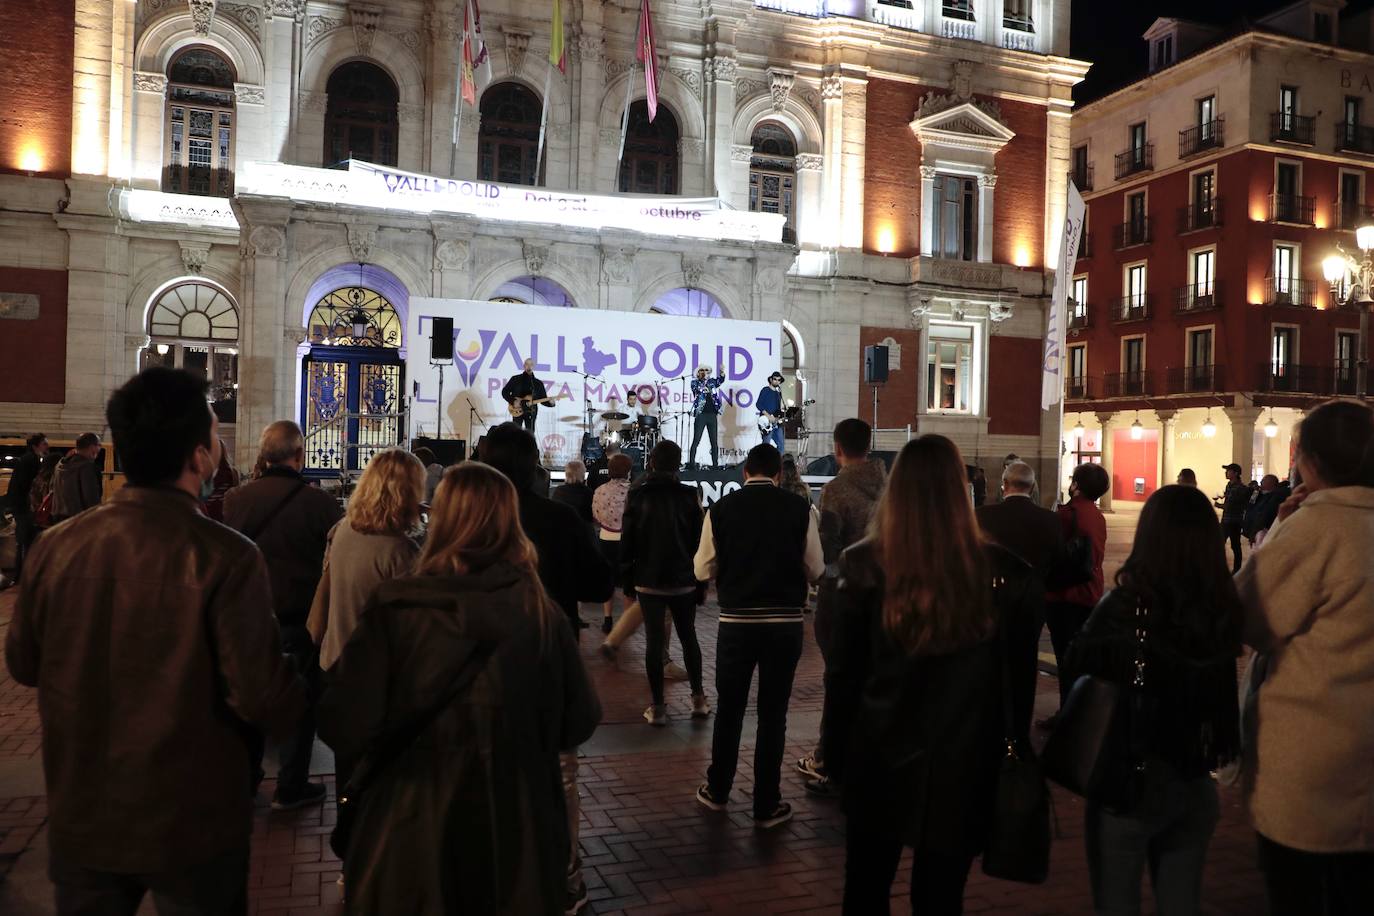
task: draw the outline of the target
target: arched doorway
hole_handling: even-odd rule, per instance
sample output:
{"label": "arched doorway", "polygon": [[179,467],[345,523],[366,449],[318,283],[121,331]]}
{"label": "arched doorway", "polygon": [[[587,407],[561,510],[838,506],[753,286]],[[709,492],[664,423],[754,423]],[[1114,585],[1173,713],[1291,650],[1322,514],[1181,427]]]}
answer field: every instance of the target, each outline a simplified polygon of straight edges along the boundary
{"label": "arched doorway", "polygon": [[324,164],[328,168],[347,168],[347,161],[352,158],[394,167],[398,160],[397,144],[399,91],[394,81],[382,68],[366,61],[353,61],[341,65],[332,72],[327,82]]}
{"label": "arched doorway", "polygon": [[797,146],[795,139],[788,128],[774,121],[763,121],[753,131],[749,178],[749,211],[782,214],[786,220],[783,236],[784,243],[794,243],[796,238],[795,226],[796,168],[795,161]]}
{"label": "arched doorway", "polygon": [[239,316],[234,302],[221,288],[203,282],[187,281],[168,286],[152,300],[148,315],[149,347],[143,350],[140,369],[157,366],[184,369],[205,378],[210,384],[211,406],[222,424],[234,424],[236,420],[238,377]]}
{"label": "arched doorway", "polygon": [[527,186],[542,184],[542,175],[536,180],[535,171],[538,154],[538,141],[541,112],[541,101],[534,92],[519,83],[505,82],[488,88],[481,97],[478,151],[478,179]]}
{"label": "arched doorway", "polygon": [[570,294],[559,284],[545,277],[531,276],[522,276],[504,283],[488,297],[490,301],[559,307],[573,307],[575,304]]}
{"label": "arched doorway", "polygon": [[309,349],[302,362],[302,425],[306,438],[306,474],[315,477],[346,476],[348,472],[362,470],[375,452],[402,442],[405,374],[400,350],[403,333],[402,319],[391,302],[378,292],[362,285],[337,288],[322,296],[314,306],[306,324]]}

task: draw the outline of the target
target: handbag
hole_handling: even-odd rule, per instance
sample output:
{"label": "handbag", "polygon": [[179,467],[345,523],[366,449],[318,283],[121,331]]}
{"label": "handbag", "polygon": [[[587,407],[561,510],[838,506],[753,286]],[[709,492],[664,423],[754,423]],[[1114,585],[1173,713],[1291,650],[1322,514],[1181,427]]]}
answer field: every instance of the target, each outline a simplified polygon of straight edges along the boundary
{"label": "handbag", "polygon": [[1128,809],[1138,802],[1146,789],[1145,726],[1150,717],[1152,702],[1144,695],[1145,673],[1146,608],[1137,602],[1133,677],[1127,686],[1093,675],[1084,675],[1075,682],[1060,713],[1060,721],[1044,745],[1041,756],[1048,778],[1085,799],[1117,809]]}
{"label": "handbag", "polygon": [[1088,535],[1079,532],[1077,515],[1075,511],[1073,533],[1065,543],[1059,557],[1046,573],[1045,582],[1047,591],[1055,592],[1091,581],[1094,575],[1095,567],[1092,541]]}
{"label": "handbag", "polygon": [[1048,877],[1051,845],[1050,814],[1051,800],[1042,765],[1029,747],[1021,748],[1016,738],[1007,642],[1004,629],[999,639],[1001,662],[1003,720],[1006,752],[1001,761],[995,790],[993,818],[982,854],[982,870],[991,877],[1030,884],[1042,884]]}
{"label": "handbag", "polygon": [[338,790],[338,806],[336,823],[330,834],[330,848],[340,860],[344,860],[351,843],[358,814],[369,788],[374,785],[382,772],[409,749],[414,742],[471,683],[481,671],[493,647],[487,644],[480,644],[461,665],[449,687],[437,702],[411,721],[375,742],[354,770],[346,785]]}

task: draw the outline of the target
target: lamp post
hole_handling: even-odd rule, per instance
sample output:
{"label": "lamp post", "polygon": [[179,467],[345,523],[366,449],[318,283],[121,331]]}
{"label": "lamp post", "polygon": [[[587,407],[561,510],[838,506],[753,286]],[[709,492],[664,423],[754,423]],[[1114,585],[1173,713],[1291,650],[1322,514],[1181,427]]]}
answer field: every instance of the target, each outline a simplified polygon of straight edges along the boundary
{"label": "lamp post", "polygon": [[1329,255],[1322,263],[1323,274],[1331,289],[1333,301],[1339,296],[1340,282],[1347,273],[1354,279],[1342,303],[1353,306],[1359,311],[1359,327],[1357,349],[1356,396],[1364,401],[1368,394],[1369,330],[1370,309],[1374,304],[1371,289],[1374,285],[1374,223],[1366,219],[1356,229],[1356,240],[1362,256],[1358,261],[1337,244],[1337,254]]}

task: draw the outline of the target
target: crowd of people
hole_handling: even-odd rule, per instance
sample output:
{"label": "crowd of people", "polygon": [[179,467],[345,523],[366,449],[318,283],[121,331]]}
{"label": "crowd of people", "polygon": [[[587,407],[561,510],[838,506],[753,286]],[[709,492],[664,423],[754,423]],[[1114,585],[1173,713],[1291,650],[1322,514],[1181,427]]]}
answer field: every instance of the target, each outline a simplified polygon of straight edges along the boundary
{"label": "crowd of people", "polygon": [[[315,732],[336,754],[337,850],[348,912],[576,913],[588,902],[579,853],[578,747],[595,733],[602,711],[578,647],[581,602],[602,605],[609,657],[616,627],[643,621],[649,725],[669,724],[665,685],[669,633],[676,632],[694,718],[714,718],[710,762],[694,799],[712,813],[730,810],[750,689],[757,673],[757,724],[749,814],[762,831],[793,817],[781,783],[787,715],[810,605],[824,669],[824,711],[814,752],[795,762],[810,794],[839,798],[847,825],[843,912],[886,915],[902,851],[912,849],[912,912],[961,913],[967,875],[1009,811],[1000,787],[1007,759],[1030,760],[1040,632],[1048,626],[1060,675],[1060,710],[1043,721],[1046,771],[1084,752],[1084,722],[1112,702],[1086,798],[1085,853],[1097,913],[1138,914],[1147,872],[1159,913],[1199,913],[1203,871],[1219,812],[1217,778],[1244,786],[1272,914],[1366,912],[1374,895],[1374,592],[1374,413],[1364,404],[1336,400],[1310,411],[1300,425],[1291,496],[1267,477],[1247,499],[1239,526],[1257,545],[1235,576],[1224,554],[1236,521],[1229,488],[1221,516],[1196,486],[1166,485],[1145,502],[1129,556],[1109,588],[1104,579],[1106,469],[1090,463],[1073,470],[1068,502],[1055,511],[1036,505],[1034,468],[1010,456],[998,501],[977,506],[963,457],[951,439],[927,434],[905,444],[888,473],[872,456],[869,424],[848,418],[833,430],[838,472],[815,499],[772,441],[748,452],[741,487],[703,510],[698,492],[678,479],[682,448],[660,441],[637,481],[628,460],[609,462],[609,481],[593,489],[577,465],[550,498],[532,434],[512,423],[491,430],[474,460],[443,469],[428,455],[387,448],[373,455],[344,508],[304,477],[304,437],[289,420],[265,428],[255,471],[243,482],[224,453],[202,379],[160,367],[138,374],[111,397],[106,415],[128,484],[103,503],[60,503],[65,518],[25,545],[20,594],[4,647],[11,676],[38,689],[50,815],[51,874],[59,913],[130,913],[151,893],[161,912],[246,913],[252,808],[270,740],[280,761],[272,807],[285,810],[324,802],[326,785],[308,779]],[[719,611],[713,686],[706,685],[696,617],[713,583]],[[82,439],[53,484],[80,501],[100,440]],[[22,468],[33,485],[47,449],[39,436]]]}

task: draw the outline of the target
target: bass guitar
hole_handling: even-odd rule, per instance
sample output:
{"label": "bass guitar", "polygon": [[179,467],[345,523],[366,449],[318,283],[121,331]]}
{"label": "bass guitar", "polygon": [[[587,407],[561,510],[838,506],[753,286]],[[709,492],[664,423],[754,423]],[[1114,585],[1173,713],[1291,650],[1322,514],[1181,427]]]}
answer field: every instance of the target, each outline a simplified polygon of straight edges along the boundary
{"label": "bass guitar", "polygon": [[508,411],[512,418],[518,418],[524,415],[527,405],[536,405],[541,404],[549,406],[560,400],[573,397],[571,393],[565,393],[554,396],[550,396],[540,399],[536,399],[532,396],[524,396],[516,399],[508,404]]}

